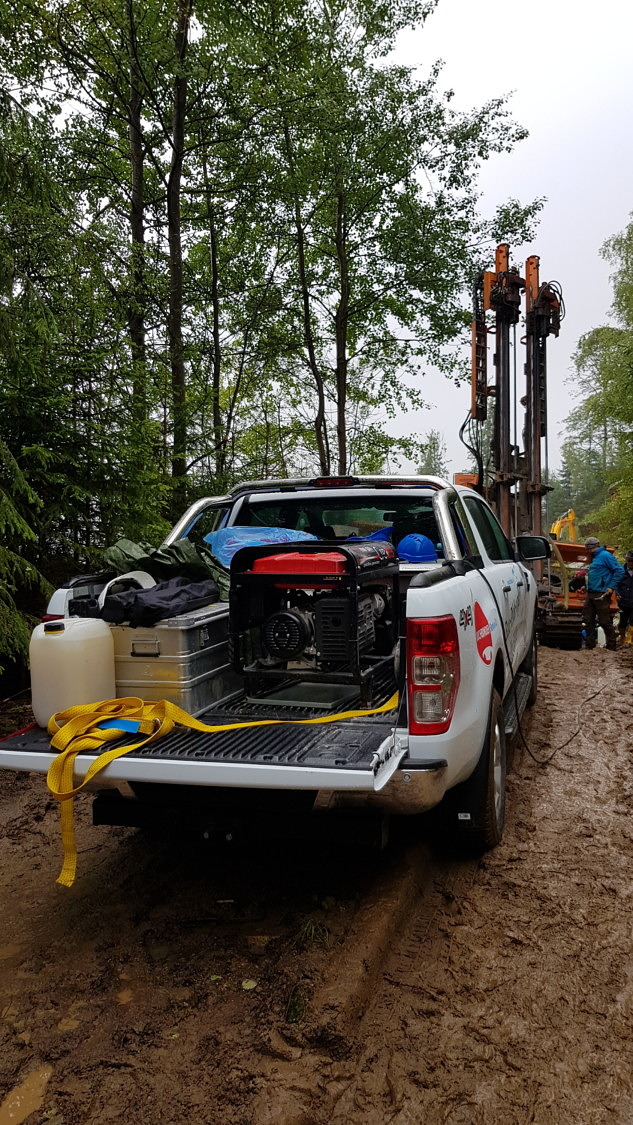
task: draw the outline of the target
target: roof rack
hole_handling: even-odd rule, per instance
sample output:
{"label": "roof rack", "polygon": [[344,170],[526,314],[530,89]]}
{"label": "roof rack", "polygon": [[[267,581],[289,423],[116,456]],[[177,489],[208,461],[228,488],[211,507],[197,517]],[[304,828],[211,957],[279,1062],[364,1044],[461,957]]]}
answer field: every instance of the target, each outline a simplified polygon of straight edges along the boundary
{"label": "roof rack", "polygon": [[298,491],[310,488],[340,488],[379,487],[390,488],[420,486],[439,488],[447,487],[449,482],[437,476],[382,474],[360,476],[352,475],[322,476],[299,478],[277,478],[269,480],[259,480],[243,482],[230,489],[228,495],[232,497],[242,492],[267,491]]}

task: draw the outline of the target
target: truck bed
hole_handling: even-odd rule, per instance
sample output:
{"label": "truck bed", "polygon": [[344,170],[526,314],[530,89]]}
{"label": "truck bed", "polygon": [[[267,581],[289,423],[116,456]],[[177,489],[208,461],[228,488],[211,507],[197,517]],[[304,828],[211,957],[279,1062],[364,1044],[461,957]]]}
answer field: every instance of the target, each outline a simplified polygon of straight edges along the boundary
{"label": "truck bed", "polygon": [[[244,767],[249,767],[249,783],[259,787],[272,787],[281,784],[285,787],[380,788],[397,766],[397,755],[393,754],[391,733],[397,722],[397,711],[368,718],[360,718],[307,726],[294,725],[262,726],[216,733],[197,732],[180,727],[165,737],[111,763],[99,778],[100,782],[113,779],[221,785],[234,785],[240,775],[243,784]],[[271,719],[297,720],[327,717],[322,708],[261,706],[239,696],[221,705],[215,705],[198,716],[201,722],[210,725]],[[8,768],[46,770],[54,757],[48,734],[42,730],[33,730],[10,737],[0,744],[0,764]],[[75,771],[80,777],[96,755],[83,751],[77,756]],[[108,748],[134,744],[137,736],[126,736],[117,743],[108,742]],[[360,701],[352,702],[345,709],[360,708]]]}

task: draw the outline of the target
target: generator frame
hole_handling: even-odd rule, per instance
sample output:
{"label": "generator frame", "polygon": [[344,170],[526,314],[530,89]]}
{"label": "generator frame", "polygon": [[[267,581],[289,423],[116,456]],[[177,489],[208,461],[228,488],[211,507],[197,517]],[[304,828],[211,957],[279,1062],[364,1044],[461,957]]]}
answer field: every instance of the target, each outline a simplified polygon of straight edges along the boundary
{"label": "generator frame", "polygon": [[[381,672],[388,678],[391,671],[395,683],[394,653],[399,640],[399,566],[396,558],[365,569],[354,554],[354,547],[360,544],[309,541],[247,547],[236,552],[231,565],[231,582],[229,598],[229,637],[235,670],[244,675],[248,695],[257,680],[261,691],[261,681],[287,682],[297,680],[338,684],[357,684],[362,703],[371,703],[372,689]],[[245,635],[252,632],[249,593],[254,590],[266,591],[272,588],[324,590],[347,595],[350,605],[350,634],[357,638],[359,626],[358,603],[364,588],[388,585],[391,593],[391,612],[388,637],[391,650],[386,654],[373,656],[360,651],[357,644],[350,647],[349,667],[326,671],[306,667],[292,668],[266,667],[256,661],[248,663],[244,657]],[[331,574],[300,572],[257,573],[250,569],[256,559],[277,555],[307,555],[338,553],[345,558],[348,570],[346,574]]]}

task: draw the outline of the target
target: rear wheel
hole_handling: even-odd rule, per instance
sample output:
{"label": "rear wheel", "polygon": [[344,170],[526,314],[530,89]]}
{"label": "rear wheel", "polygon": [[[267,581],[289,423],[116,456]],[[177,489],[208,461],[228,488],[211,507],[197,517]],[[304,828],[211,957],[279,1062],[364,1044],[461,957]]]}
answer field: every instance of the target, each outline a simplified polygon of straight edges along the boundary
{"label": "rear wheel", "polygon": [[444,828],[447,835],[462,848],[477,852],[482,852],[493,848],[501,841],[505,819],[506,741],[502,702],[498,692],[493,688],[486,735],[478,764],[470,778],[453,789],[448,791],[440,808],[444,809]]}

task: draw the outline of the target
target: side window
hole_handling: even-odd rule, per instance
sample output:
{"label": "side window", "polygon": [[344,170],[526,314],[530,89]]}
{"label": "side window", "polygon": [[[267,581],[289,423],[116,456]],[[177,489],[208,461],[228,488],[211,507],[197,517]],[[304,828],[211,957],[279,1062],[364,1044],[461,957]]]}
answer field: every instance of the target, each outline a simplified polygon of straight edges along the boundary
{"label": "side window", "polygon": [[449,499],[449,509],[451,521],[462,552],[466,557],[470,555],[479,555],[480,547],[475,537],[459,494],[455,493],[453,497]]}
{"label": "side window", "polygon": [[201,543],[206,535],[218,529],[223,523],[228,510],[224,508],[210,507],[201,513],[199,516],[181,537],[190,539],[196,543]]}
{"label": "side window", "polygon": [[493,514],[485,505],[470,497],[464,497],[464,504],[480,536],[487,554],[490,559],[494,561],[512,560],[514,556],[512,548]]}

